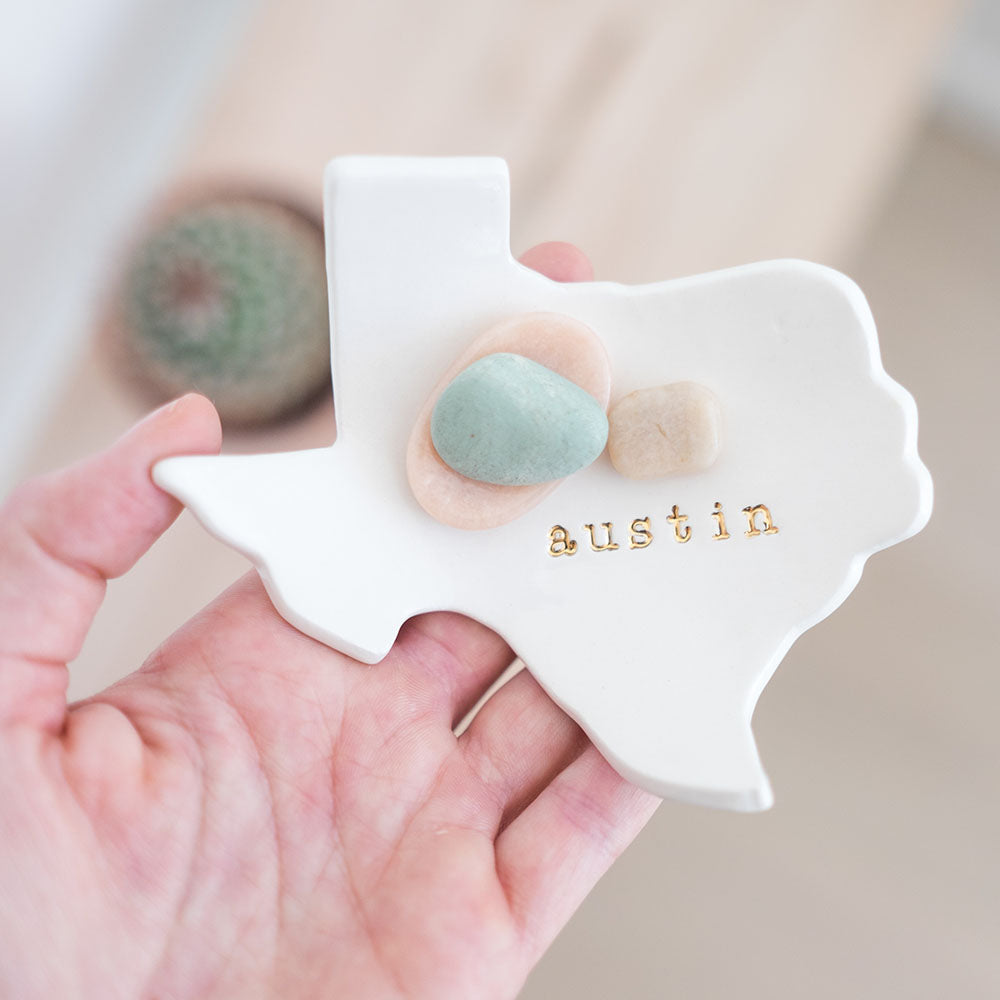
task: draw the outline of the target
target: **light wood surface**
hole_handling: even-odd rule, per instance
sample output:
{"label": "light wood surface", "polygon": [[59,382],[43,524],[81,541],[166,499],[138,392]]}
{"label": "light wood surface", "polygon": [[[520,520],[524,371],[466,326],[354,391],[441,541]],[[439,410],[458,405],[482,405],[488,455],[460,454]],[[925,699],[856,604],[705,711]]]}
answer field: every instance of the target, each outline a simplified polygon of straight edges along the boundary
{"label": "light wood surface", "polygon": [[185,173],[250,176],[284,184],[315,201],[322,164],[333,154],[361,152],[423,154],[488,153],[507,157],[512,175],[515,249],[558,236],[588,248],[601,276],[634,283],[777,256],[836,257],[849,245],[898,153],[924,95],[930,65],[959,5],[957,0],[786,0],[686,2],[675,0],[423,0],[374,0],[364,5],[298,0],[268,4],[241,60],[194,141]]}
{"label": "light wood surface", "polygon": [[[888,371],[915,392],[922,411],[922,450],[939,488],[937,514],[919,539],[874,557],[857,592],[835,616],[799,641],[764,694],[753,724],[778,797],[776,809],[763,817],[741,817],[668,804],[585,906],[525,987],[524,998],[941,997],[984,998],[1000,995],[997,767],[997,586],[989,539],[977,538],[975,505],[999,492],[995,462],[983,461],[976,428],[996,427],[995,273],[1000,263],[1000,169],[937,130],[922,134],[900,182],[894,174],[912,136],[929,67],[958,5],[948,0],[903,4],[890,0],[681,3],[458,2],[335,4],[299,0],[265,5],[239,62],[194,136],[177,180],[214,177],[286,190],[316,204],[325,159],[346,152],[499,153],[512,164],[515,250],[549,237],[575,240],[593,255],[599,276],[636,282],[774,256],[801,255],[846,268],[872,299]],[[73,694],[90,692],[132,668],[154,644],[243,570],[244,563],[184,517],[129,576],[115,584],[72,678]],[[139,411],[94,352],[84,360],[39,436],[28,470],[48,467],[90,450],[126,426]],[[272,450],[331,440],[333,411],[328,404],[297,425],[272,434],[227,441],[228,448]]]}

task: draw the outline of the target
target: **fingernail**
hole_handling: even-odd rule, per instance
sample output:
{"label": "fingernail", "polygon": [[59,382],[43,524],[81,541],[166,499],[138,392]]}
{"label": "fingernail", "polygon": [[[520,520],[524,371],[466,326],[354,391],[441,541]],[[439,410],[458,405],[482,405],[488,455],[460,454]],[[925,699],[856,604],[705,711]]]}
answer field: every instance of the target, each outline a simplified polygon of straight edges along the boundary
{"label": "fingernail", "polygon": [[183,396],[163,404],[147,414],[135,423],[134,427],[139,427],[152,422],[161,417],[173,412],[184,397]]}

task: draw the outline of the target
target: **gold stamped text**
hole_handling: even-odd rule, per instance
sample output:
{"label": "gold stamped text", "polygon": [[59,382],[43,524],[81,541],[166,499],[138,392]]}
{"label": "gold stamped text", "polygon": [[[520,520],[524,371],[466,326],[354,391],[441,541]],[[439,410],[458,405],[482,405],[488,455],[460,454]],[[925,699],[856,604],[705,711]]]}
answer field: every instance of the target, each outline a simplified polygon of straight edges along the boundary
{"label": "gold stamped text", "polygon": [[[748,538],[777,534],[779,529],[768,506],[763,503],[742,508],[747,520],[747,529],[744,533]],[[588,523],[581,525],[588,536],[590,549],[595,552],[617,551],[620,547],[614,539],[614,522],[609,521],[598,524]],[[571,537],[570,530],[559,523],[549,528],[547,552],[551,556],[573,556],[578,550],[578,542]],[[645,516],[632,519],[628,529],[628,549],[648,548],[654,542],[653,518]],[[689,515],[681,513],[679,505],[673,504],[664,520],[672,527],[675,543],[687,544],[695,534]],[[716,531],[709,536],[713,541],[730,539],[722,503],[716,500],[710,513]]]}
{"label": "gold stamped text", "polygon": [[748,528],[744,534],[749,537],[758,537],[761,533],[757,526],[756,519],[758,515],[762,516],[764,527],[763,534],[771,535],[778,533],[779,529],[774,523],[769,509],[765,504],[743,507],[743,513],[747,516]]}
{"label": "gold stamped text", "polygon": [[560,525],[554,525],[549,532],[549,543],[548,552],[550,556],[571,556],[575,554],[578,547],[577,542],[570,537],[566,529]]}

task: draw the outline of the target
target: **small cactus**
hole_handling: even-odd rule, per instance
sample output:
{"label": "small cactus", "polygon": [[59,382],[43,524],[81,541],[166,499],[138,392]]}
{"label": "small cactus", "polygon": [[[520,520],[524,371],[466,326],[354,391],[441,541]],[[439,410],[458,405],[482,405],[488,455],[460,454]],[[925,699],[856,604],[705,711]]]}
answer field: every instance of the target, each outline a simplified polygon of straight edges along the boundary
{"label": "small cactus", "polygon": [[314,398],[330,379],[329,335],[323,236],[317,223],[274,202],[244,198],[222,198],[198,203],[174,213],[146,234],[127,265],[118,305],[120,343],[132,374],[165,399],[194,389],[213,400],[225,424],[238,425],[265,423],[288,415]]}

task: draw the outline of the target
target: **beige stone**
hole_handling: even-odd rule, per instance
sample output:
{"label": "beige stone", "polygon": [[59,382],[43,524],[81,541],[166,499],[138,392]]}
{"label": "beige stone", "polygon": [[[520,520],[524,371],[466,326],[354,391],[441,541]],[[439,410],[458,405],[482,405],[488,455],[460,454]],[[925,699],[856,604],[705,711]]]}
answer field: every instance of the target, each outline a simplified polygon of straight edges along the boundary
{"label": "beige stone", "polygon": [[705,386],[692,382],[680,382],[636,390],[618,401],[609,412],[608,450],[613,466],[622,475],[636,480],[703,471],[714,463],[719,453],[721,441],[721,411],[717,398]]}
{"label": "beige stone", "polygon": [[596,333],[584,324],[572,318],[552,313],[533,313],[513,317],[498,324],[480,335],[442,376],[418,416],[407,449],[407,475],[414,496],[427,513],[440,522],[454,527],[473,530],[495,527],[510,522],[536,505],[558,485],[561,480],[528,486],[500,486],[468,479],[448,467],[438,455],[431,440],[430,419],[437,400],[456,375],[484,356],[501,352],[518,354],[537,362],[575,383],[592,395],[603,409],[607,409],[611,387],[610,365],[605,348]]}

